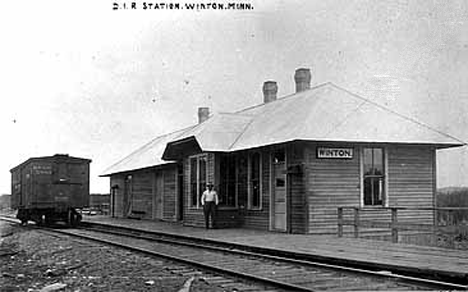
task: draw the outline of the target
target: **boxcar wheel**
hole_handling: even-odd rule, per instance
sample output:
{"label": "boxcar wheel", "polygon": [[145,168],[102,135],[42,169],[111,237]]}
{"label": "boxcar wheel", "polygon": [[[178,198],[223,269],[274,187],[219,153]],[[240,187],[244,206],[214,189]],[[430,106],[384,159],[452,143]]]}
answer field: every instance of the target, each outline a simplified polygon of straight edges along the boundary
{"label": "boxcar wheel", "polygon": [[73,209],[70,209],[71,214],[69,214],[70,216],[70,220],[69,224],[71,227],[75,227],[78,226],[81,221],[82,217],[81,214],[80,214]]}
{"label": "boxcar wheel", "polygon": [[44,221],[46,226],[50,226],[52,225],[54,221],[52,217],[52,215],[48,214],[47,215],[43,215],[45,216]]}
{"label": "boxcar wheel", "polygon": [[27,211],[23,210],[18,210],[17,216],[16,216],[20,221],[22,226],[27,225],[27,224],[29,220],[29,213],[28,215]]}

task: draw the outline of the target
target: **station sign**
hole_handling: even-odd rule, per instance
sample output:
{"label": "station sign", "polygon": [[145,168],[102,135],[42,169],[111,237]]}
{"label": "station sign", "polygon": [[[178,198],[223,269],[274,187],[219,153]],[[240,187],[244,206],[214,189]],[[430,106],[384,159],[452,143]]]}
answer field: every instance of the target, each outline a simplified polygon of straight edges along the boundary
{"label": "station sign", "polygon": [[324,159],[352,159],[353,157],[353,148],[336,148],[322,147],[318,147],[317,150],[317,158]]}

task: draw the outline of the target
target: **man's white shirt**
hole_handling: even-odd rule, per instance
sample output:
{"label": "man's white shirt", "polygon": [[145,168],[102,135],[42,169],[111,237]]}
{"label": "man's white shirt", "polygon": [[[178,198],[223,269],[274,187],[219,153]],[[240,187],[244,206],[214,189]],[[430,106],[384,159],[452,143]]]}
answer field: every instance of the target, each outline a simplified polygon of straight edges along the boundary
{"label": "man's white shirt", "polygon": [[202,194],[201,203],[203,206],[205,203],[206,202],[210,202],[214,201],[217,206],[219,202],[217,192],[213,190],[207,190]]}

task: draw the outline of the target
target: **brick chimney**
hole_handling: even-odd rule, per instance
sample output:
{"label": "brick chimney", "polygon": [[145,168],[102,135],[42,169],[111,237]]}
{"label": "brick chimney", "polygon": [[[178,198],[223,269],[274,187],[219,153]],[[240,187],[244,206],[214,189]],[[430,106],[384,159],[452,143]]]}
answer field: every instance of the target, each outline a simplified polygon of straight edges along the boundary
{"label": "brick chimney", "polygon": [[267,103],[273,101],[277,99],[277,95],[278,87],[276,82],[274,81],[266,81],[265,83],[264,81],[263,87],[264,103]]}
{"label": "brick chimney", "polygon": [[209,118],[209,108],[207,107],[199,107],[198,110],[198,122],[199,124],[203,122]]}
{"label": "brick chimney", "polygon": [[296,93],[304,91],[310,89],[311,76],[310,69],[304,68],[300,68],[295,71],[295,73],[294,78],[296,86]]}

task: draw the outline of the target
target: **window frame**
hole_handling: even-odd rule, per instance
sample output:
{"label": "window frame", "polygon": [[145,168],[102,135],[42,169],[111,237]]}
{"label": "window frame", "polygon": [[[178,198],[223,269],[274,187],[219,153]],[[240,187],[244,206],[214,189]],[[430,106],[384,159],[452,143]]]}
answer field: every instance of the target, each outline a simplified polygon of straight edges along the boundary
{"label": "window frame", "polygon": [[[239,200],[238,195],[239,189],[238,185],[239,177],[238,179],[239,171],[239,159],[238,155],[234,154],[225,154],[220,156],[219,168],[220,174],[219,189],[215,190],[217,191],[220,202],[218,206],[219,209],[227,210],[231,209],[238,209]],[[224,205],[221,202],[223,201],[224,197],[221,196],[221,192],[225,193],[224,192],[221,188],[224,182],[224,179],[221,174],[221,172],[223,172],[222,166],[221,168],[222,163],[221,163],[223,159],[227,159],[228,155],[233,155],[231,156],[234,160],[234,186],[235,190],[234,193],[234,198],[235,202],[234,206],[230,206]],[[226,187],[227,189],[227,184]]]}
{"label": "window frame", "polygon": [[[262,174],[263,166],[263,156],[261,152],[260,151],[257,151],[249,153],[248,158],[248,179],[247,185],[248,183],[247,204],[247,209],[249,210],[260,211],[263,209],[263,201],[262,197],[263,191]],[[257,207],[252,206],[253,191],[252,188],[253,187],[252,182],[252,156],[256,154],[260,155],[259,156],[259,164],[258,169],[259,175],[258,179],[259,183],[259,206]]]}
{"label": "window frame", "polygon": [[[363,208],[380,208],[389,206],[389,201],[388,178],[388,149],[383,146],[362,146],[359,151],[360,155],[360,206]],[[382,151],[383,174],[379,176],[383,177],[383,187],[382,200],[382,204],[372,205],[366,205],[365,202],[365,189],[364,191],[365,186],[364,181],[366,177],[365,173],[364,164],[364,153],[365,149],[381,149]],[[372,175],[373,177],[377,177],[379,175]]]}
{"label": "window frame", "polygon": [[[201,159],[205,159],[206,163],[205,164],[205,185],[208,180],[208,154],[199,154],[197,155],[191,156],[188,158],[189,170],[189,189],[188,187],[189,195],[189,209],[201,209],[201,197],[204,191],[201,191],[200,170],[200,163]],[[193,202],[192,183],[192,160],[195,159],[196,163],[196,186],[197,194],[195,203]]]}

